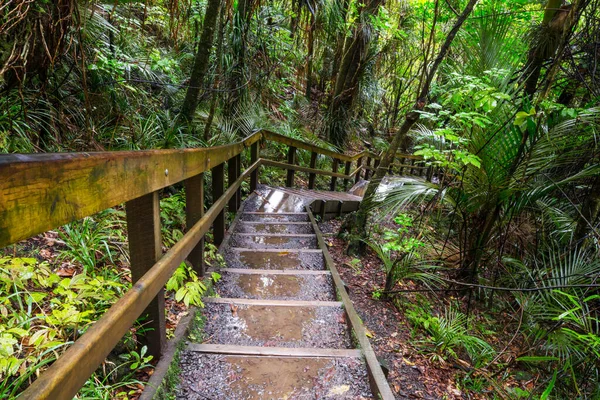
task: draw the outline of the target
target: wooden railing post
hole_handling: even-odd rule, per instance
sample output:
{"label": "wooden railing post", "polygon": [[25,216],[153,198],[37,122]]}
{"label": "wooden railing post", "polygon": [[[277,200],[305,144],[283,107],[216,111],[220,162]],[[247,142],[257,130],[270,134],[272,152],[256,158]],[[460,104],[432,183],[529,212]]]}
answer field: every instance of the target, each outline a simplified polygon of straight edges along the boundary
{"label": "wooden railing post", "polygon": [[[351,161],[346,161],[345,166],[344,174],[347,175],[351,174],[350,173],[351,165]],[[349,179],[344,179],[343,183],[344,191],[347,191],[347,187],[349,182]]]}
{"label": "wooden railing post", "polygon": [[[358,171],[355,177],[355,183],[358,183],[360,181],[361,177],[362,170],[360,171]],[[357,168],[358,168],[362,165],[362,161],[363,159],[361,156],[357,161]]]}
{"label": "wooden railing post", "polygon": [[[258,160],[259,156],[259,144],[260,143],[256,142],[251,145],[250,153],[251,165],[255,163]],[[256,190],[258,182],[258,177],[259,169],[257,168],[251,173],[250,186],[250,191],[253,192]]]}
{"label": "wooden railing post", "polygon": [[[295,164],[296,152],[296,147],[292,146],[289,146],[287,157],[287,163],[293,165]],[[295,171],[292,169],[288,169],[287,172],[286,183],[286,187],[292,187],[293,185]]]}
{"label": "wooden railing post", "polygon": [[380,159],[374,159],[373,168],[374,168],[373,175],[374,177],[377,172],[377,169],[380,163]]}
{"label": "wooden railing post", "polygon": [[[158,192],[156,191],[126,202],[126,215],[129,244],[131,278],[134,285],[158,260],[162,255],[162,245],[159,202]],[[165,307],[164,289],[161,289],[142,314],[148,318],[145,322],[148,331],[141,340],[148,347],[148,352],[156,359],[160,358],[166,345]]]}
{"label": "wooden railing post", "polygon": [[369,179],[370,171],[371,161],[371,157],[369,156],[368,155],[367,159],[365,172],[364,179],[367,180]]}
{"label": "wooden railing post", "polygon": [[[238,179],[239,175],[239,169],[237,165],[238,160],[236,155],[227,161],[228,175],[228,188]],[[228,211],[236,213],[237,209],[238,201],[238,196],[239,194],[237,190],[236,192],[230,199],[228,203]]]}
{"label": "wooden railing post", "polygon": [[[330,190],[335,192],[336,188],[337,177],[333,176],[331,177]],[[333,160],[332,171],[332,172],[336,173],[338,172],[339,160],[334,158]]]}
{"label": "wooden railing post", "polygon": [[[236,179],[240,177],[241,173],[242,164],[241,163],[241,154],[236,155]],[[237,210],[241,207],[242,199],[241,184],[240,186],[237,190],[236,195],[236,210]]]}
{"label": "wooden railing post", "polygon": [[400,165],[398,175],[401,176],[403,175],[404,168],[403,166],[405,162],[405,158],[403,156],[400,160]]}
{"label": "wooden railing post", "polygon": [[[318,153],[312,151],[311,156],[309,168],[314,169],[316,166],[316,164]],[[310,173],[309,176],[308,189],[314,189],[316,177],[316,173]]]}
{"label": "wooden railing post", "polygon": [[[220,163],[211,170],[212,180],[212,188],[213,204],[224,194],[224,163]],[[225,218],[224,209],[222,209],[214,220],[213,227],[214,244],[218,247],[223,240],[225,232]]]}
{"label": "wooden railing post", "polygon": [[[200,174],[190,178],[185,181],[186,200],[186,226],[188,230],[197,222],[201,219],[204,214],[204,173]],[[203,276],[205,271],[204,254],[204,248],[205,240],[203,236],[197,245],[190,253],[187,258],[198,276]]]}

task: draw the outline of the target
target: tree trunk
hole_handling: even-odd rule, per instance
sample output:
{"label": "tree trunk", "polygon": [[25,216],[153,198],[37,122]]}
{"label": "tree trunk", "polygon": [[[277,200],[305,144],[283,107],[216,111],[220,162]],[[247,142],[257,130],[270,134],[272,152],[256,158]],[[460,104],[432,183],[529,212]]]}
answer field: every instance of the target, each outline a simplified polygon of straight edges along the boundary
{"label": "tree trunk", "polygon": [[457,19],[448,35],[430,69],[426,75],[416,102],[412,110],[406,114],[404,122],[397,133],[392,140],[388,149],[385,153],[368,186],[357,213],[356,223],[353,227],[353,238],[348,249],[350,253],[364,253],[365,247],[364,241],[367,237],[367,232],[366,228],[368,215],[374,196],[381,181],[385,176],[390,166],[394,160],[400,144],[404,142],[406,136],[415,123],[419,120],[420,113],[425,107],[431,84],[439,66],[446,56],[455,37],[464,22],[469,16],[478,0],[470,0],[462,13]]}
{"label": "tree trunk", "polygon": [[178,119],[181,123],[185,122],[190,123],[192,120],[198,104],[198,97],[205,78],[209,63],[209,59],[213,43],[214,33],[219,12],[221,0],[208,0],[204,21],[202,34],[191,75],[188,88],[186,94]]}
{"label": "tree trunk", "polygon": [[316,9],[310,11],[310,25],[308,35],[308,43],[307,60],[306,83],[306,96],[307,100],[311,101],[312,80],[312,76],[314,49],[314,41],[315,19]]}
{"label": "tree trunk", "polygon": [[346,127],[352,105],[359,88],[359,83],[364,70],[370,43],[371,32],[370,17],[376,13],[383,0],[371,0],[361,9],[360,21],[354,29],[351,37],[346,38],[342,60],[336,78],[330,106],[328,112],[327,136],[331,142],[339,148],[343,148],[347,138]]}
{"label": "tree trunk", "polygon": [[592,229],[594,223],[600,215],[600,177],[596,177],[593,182],[589,192],[582,203],[579,216],[574,234],[574,239],[578,242],[583,241],[588,234]]}
{"label": "tree trunk", "polygon": [[536,42],[532,43],[525,69],[525,92],[531,99],[536,92],[543,62],[553,56],[558,46],[558,39],[557,34],[562,33],[562,25],[559,18],[554,24],[553,22],[562,5],[563,0],[548,0],[545,8],[543,20],[538,32]]}
{"label": "tree trunk", "polygon": [[225,25],[226,25],[225,12],[221,12],[219,19],[219,30],[217,40],[216,59],[217,63],[215,79],[213,83],[213,89],[215,90],[212,95],[211,104],[208,117],[205,125],[203,137],[206,142],[210,139],[210,131],[216,110],[219,94],[216,90],[219,88],[222,71],[222,57],[224,37]]}

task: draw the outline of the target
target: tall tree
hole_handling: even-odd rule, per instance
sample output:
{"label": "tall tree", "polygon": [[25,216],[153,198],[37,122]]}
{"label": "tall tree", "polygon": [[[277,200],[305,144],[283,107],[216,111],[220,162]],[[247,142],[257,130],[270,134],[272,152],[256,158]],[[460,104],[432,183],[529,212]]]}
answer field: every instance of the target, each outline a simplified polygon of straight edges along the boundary
{"label": "tall tree", "polygon": [[448,53],[455,37],[465,21],[471,13],[478,0],[469,0],[469,1],[462,13],[457,18],[452,28],[448,33],[445,40],[431,66],[425,73],[416,101],[412,109],[405,116],[404,122],[392,140],[372,178],[367,188],[359,209],[356,214],[356,220],[352,227],[353,238],[349,248],[349,252],[362,253],[365,249],[365,241],[367,232],[366,228],[369,208],[372,206],[373,199],[379,185],[386,174],[397,153],[399,147],[404,141],[408,133],[421,116],[420,112],[425,108],[431,85],[438,69],[440,65]]}
{"label": "tall tree", "polygon": [[341,149],[344,145],[347,138],[346,128],[352,106],[359,89],[359,83],[364,72],[369,52],[369,48],[373,35],[373,28],[370,20],[372,16],[376,14],[383,0],[370,0],[365,2],[359,10],[359,17],[350,37],[346,37],[342,60],[337,71],[331,102],[328,110],[327,136],[332,143]]}
{"label": "tall tree", "polygon": [[209,64],[209,60],[213,44],[214,34],[221,4],[221,0],[208,0],[204,20],[203,29],[195,59],[186,94],[178,120],[181,122],[189,122],[192,120],[198,104],[198,99],[201,88],[204,83]]}

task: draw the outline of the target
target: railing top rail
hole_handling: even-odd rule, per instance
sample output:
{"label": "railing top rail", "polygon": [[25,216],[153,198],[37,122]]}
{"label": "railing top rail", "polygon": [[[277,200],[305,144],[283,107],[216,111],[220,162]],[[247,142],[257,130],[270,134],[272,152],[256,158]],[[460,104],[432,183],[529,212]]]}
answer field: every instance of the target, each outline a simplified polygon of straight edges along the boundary
{"label": "railing top rail", "polygon": [[7,154],[0,157],[0,248],[136,198],[179,182],[209,170],[239,154],[246,148],[263,138],[328,156],[346,162],[353,162],[362,157],[377,159],[381,157],[367,150],[351,155],[344,154],[265,130],[260,130],[239,142],[227,145],[208,148],[72,153]]}

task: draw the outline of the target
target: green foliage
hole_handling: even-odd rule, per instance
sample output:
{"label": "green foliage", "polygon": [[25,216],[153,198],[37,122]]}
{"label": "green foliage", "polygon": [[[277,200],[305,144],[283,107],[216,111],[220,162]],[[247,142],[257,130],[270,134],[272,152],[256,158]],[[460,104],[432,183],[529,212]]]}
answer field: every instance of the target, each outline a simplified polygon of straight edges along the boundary
{"label": "green foliage", "polygon": [[4,257],[0,259],[0,284],[2,288],[0,298],[0,369],[0,396],[4,398],[13,396],[21,390],[31,376],[37,373],[64,351],[69,344],[83,333],[96,320],[128,289],[128,285],[114,280],[106,280],[101,276],[91,276],[84,274],[77,274],[70,278],[62,278],[53,272],[47,263],[38,263],[36,259]]}
{"label": "green foliage", "polygon": [[489,360],[495,355],[494,349],[484,340],[474,335],[469,334],[468,326],[470,322],[465,315],[453,307],[446,308],[443,314],[434,316],[418,307],[413,307],[407,311],[407,317],[413,325],[422,329],[429,335],[425,342],[432,345],[434,350],[433,358],[460,358],[458,351],[463,349],[476,367]]}

